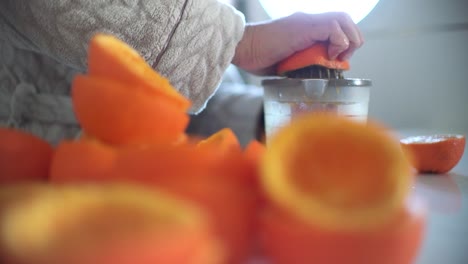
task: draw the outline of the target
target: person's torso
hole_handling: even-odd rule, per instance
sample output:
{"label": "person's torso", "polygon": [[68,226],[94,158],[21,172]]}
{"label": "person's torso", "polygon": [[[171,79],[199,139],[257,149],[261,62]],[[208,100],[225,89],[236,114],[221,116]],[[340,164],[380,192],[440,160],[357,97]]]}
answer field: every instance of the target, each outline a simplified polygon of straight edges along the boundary
{"label": "person's torso", "polygon": [[0,38],[0,126],[7,126],[21,129],[35,134],[54,144],[62,139],[75,137],[79,130],[72,108],[70,97],[70,84],[73,77],[77,72],[73,69],[60,64],[53,59],[25,50],[18,49]]}

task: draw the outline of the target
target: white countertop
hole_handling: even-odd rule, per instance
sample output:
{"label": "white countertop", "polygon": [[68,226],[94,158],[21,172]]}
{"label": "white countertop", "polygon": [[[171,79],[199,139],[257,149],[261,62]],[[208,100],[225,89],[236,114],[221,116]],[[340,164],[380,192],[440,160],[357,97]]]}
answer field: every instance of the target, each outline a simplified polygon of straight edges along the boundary
{"label": "white countertop", "polygon": [[465,149],[464,155],[458,165],[449,173],[442,175],[434,175],[426,174],[418,175],[416,183],[414,187],[414,191],[426,200],[429,208],[429,213],[427,231],[417,263],[420,264],[468,264],[468,151]]}

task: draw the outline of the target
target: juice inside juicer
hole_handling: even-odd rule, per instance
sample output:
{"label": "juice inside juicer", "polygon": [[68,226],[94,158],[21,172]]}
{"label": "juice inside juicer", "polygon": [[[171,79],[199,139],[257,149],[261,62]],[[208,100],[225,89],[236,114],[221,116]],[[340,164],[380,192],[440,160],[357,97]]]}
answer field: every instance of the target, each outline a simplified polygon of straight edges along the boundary
{"label": "juice inside juicer", "polygon": [[324,112],[336,114],[342,116],[361,122],[367,121],[368,107],[371,83],[369,79],[344,78],[343,70],[339,69],[333,69],[318,65],[311,65],[294,70],[285,72],[282,77],[263,80],[262,85],[264,88],[264,120],[265,132],[267,141],[275,131],[288,123],[294,118],[306,113],[317,112]]}

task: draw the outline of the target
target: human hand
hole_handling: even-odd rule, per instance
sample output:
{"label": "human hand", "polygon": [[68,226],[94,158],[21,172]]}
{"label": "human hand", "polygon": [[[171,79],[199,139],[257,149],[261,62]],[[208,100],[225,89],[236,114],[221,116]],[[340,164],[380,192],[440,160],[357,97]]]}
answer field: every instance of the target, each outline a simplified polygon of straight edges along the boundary
{"label": "human hand", "polygon": [[348,15],[344,13],[334,12],[329,13],[315,14],[296,13],[290,16],[257,24],[247,25],[242,39],[237,46],[235,55],[233,59],[234,64],[243,69],[254,74],[263,75],[267,75],[274,74],[276,64],[296,52],[307,48],[320,41],[328,43],[328,52],[330,59],[349,60],[355,50],[362,46],[364,41],[361,31]]}

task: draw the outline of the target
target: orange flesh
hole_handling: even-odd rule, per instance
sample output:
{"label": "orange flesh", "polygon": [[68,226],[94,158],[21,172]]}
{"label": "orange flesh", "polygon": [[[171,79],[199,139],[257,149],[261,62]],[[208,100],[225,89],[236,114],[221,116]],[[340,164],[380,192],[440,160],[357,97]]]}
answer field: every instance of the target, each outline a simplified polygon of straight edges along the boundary
{"label": "orange flesh", "polygon": [[[325,228],[371,229],[385,222],[399,207],[409,192],[412,178],[410,167],[397,141],[392,138],[383,127],[373,124],[362,124],[329,114],[314,114],[295,119],[289,126],[282,129],[272,138],[262,164],[262,183],[271,200],[292,213]],[[348,219],[343,223],[342,218]]]}
{"label": "orange flesh", "polygon": [[[339,131],[329,132],[325,135],[311,134],[302,135],[302,139],[298,138],[298,142],[307,142],[307,149],[311,149],[310,153],[292,150],[285,160],[290,164],[288,169],[296,186],[303,192],[314,196],[329,206],[341,208],[357,209],[368,206],[373,202],[377,206],[388,197],[390,190],[386,187],[390,184],[387,177],[380,177],[384,172],[389,170],[388,157],[377,148],[369,148],[370,142],[360,142],[361,134],[357,129],[352,136],[349,131],[347,137],[343,139],[343,133]],[[354,150],[351,156],[347,151],[338,151],[342,149]],[[380,144],[379,139],[371,144]]]}

